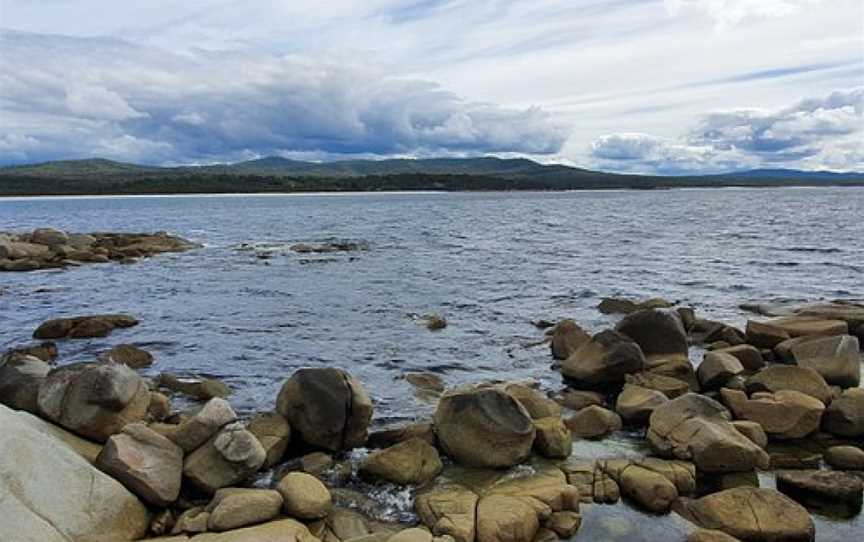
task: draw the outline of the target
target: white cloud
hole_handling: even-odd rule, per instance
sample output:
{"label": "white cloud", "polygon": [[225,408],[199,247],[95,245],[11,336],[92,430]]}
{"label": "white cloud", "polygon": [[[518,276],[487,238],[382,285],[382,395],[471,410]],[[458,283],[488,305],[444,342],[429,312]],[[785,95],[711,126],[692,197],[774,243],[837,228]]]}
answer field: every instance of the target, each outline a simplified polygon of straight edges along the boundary
{"label": "white cloud", "polygon": [[671,15],[676,16],[689,11],[704,11],[715,21],[717,30],[723,31],[747,19],[768,19],[785,17],[799,13],[805,6],[822,3],[822,0],[664,0],[667,10]]}
{"label": "white cloud", "polygon": [[12,154],[0,154],[0,162],[19,160],[22,152],[30,160],[99,155],[118,159],[174,162],[228,159],[237,155],[301,152],[394,154],[515,152],[538,154],[558,152],[568,132],[547,113],[537,108],[507,108],[485,103],[469,102],[429,81],[391,77],[363,63],[252,52],[201,52],[178,55],[113,39],[85,39],[6,32],[0,38],[0,72],[4,73],[0,131],[8,141],[12,136],[40,143]]}
{"label": "white cloud", "polygon": [[703,117],[685,138],[677,140],[660,138],[652,135],[627,133],[606,135],[595,140],[591,145],[591,154],[601,166],[617,170],[669,173],[716,172],[757,167],[798,167],[809,169],[864,170],[864,88],[835,92],[823,98],[806,99],[786,108],[774,111],[761,109],[742,109],[709,113]]}

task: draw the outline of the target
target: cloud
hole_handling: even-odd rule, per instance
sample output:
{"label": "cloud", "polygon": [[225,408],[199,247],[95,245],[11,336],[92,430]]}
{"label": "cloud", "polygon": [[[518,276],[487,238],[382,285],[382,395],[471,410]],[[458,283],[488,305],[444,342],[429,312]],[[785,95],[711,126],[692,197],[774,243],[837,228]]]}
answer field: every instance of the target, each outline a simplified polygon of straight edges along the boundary
{"label": "cloud", "polygon": [[[270,154],[308,152],[330,154],[457,154],[514,153],[546,154],[558,152],[569,134],[549,113],[535,107],[513,108],[468,101],[432,82],[394,77],[364,63],[337,58],[269,54],[261,52],[195,51],[177,54],[112,38],[74,38],[5,31],[0,37],[0,86],[0,143],[0,163],[92,156],[152,162],[200,162]],[[15,140],[28,142],[9,153],[8,149]]]}
{"label": "cloud", "polygon": [[789,107],[774,111],[759,109],[742,109],[714,112],[704,115],[686,137],[679,140],[664,139],[645,134],[624,133],[607,135],[596,139],[591,145],[591,155],[601,166],[621,171],[641,171],[665,173],[717,172],[756,167],[798,167],[810,169],[864,170],[864,88],[833,92],[825,97],[805,99]]}
{"label": "cloud", "polygon": [[805,6],[819,4],[822,0],[664,0],[667,11],[674,16],[690,11],[704,11],[714,20],[718,31],[723,31],[748,19],[771,19],[785,17],[799,13]]}

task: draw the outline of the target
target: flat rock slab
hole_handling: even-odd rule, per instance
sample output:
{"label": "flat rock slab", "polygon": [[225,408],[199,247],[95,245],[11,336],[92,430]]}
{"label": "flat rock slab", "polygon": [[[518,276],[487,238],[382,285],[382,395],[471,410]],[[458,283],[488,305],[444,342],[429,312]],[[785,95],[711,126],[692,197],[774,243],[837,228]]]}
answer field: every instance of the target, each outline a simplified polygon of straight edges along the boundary
{"label": "flat rock slab", "polygon": [[862,506],[862,495],[864,495],[864,482],[856,476],[842,472],[832,471],[804,470],[800,471],[778,473],[776,481],[778,490],[807,507],[829,515],[833,513],[842,517],[850,517],[860,513]]}

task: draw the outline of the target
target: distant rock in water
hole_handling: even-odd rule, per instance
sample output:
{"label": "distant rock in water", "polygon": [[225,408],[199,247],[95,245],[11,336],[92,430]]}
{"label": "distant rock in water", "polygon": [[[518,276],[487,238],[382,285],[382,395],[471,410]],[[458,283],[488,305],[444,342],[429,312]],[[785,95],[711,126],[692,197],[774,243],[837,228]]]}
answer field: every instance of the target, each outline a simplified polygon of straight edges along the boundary
{"label": "distant rock in water", "polygon": [[659,298],[652,298],[638,303],[628,299],[603,297],[598,306],[598,310],[604,314],[629,314],[643,310],[661,308],[670,308],[674,305],[666,300]]}
{"label": "distant rock in water", "polygon": [[90,263],[106,263],[111,261],[130,262],[138,258],[171,252],[184,252],[201,246],[187,240],[161,232],[152,234],[142,233],[99,233],[83,234],[69,233],[48,228],[41,228],[29,233],[0,232],[0,272],[19,272],[43,269],[61,268]]}

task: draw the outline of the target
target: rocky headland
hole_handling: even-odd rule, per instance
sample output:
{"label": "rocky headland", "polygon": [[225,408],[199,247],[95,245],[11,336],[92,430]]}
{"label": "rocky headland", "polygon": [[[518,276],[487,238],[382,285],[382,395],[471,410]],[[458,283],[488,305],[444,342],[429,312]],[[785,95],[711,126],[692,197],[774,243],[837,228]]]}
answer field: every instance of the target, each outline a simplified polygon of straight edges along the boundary
{"label": "rocky headland", "polygon": [[[677,514],[691,523],[688,541],[813,541],[817,533],[811,512],[849,517],[861,513],[864,464],[864,392],[860,387],[864,305],[849,303],[745,307],[759,314],[742,329],[704,318],[691,308],[652,299],[646,303],[604,301],[603,312],[624,314],[615,327],[592,335],[570,319],[550,324],[542,334],[565,386],[547,391],[531,382],[485,382],[449,389],[433,374],[412,373],[405,378],[437,403],[431,418],[396,427],[376,427],[373,400],[362,383],[340,367],[306,368],[285,376],[272,411],[240,417],[230,405],[230,389],[216,380],[185,380],[169,374],[149,379],[137,371],[159,362],[141,348],[120,343],[90,362],[62,364],[63,341],[117,334],[139,322],[133,316],[106,314],[46,321],[32,335],[41,342],[8,351],[0,362],[0,500],[6,520],[0,522],[0,540],[99,541],[149,539],[202,542],[281,541],[318,542],[528,542],[578,538],[585,508],[609,506],[622,500],[652,515]],[[579,457],[573,446],[581,440],[600,441],[624,429],[644,440],[643,456]],[[409,488],[413,515],[396,521],[376,515],[376,502],[355,487]],[[3,243],[47,247],[72,246],[70,235],[53,245],[31,236]],[[103,246],[104,258],[129,257],[129,250],[105,248],[106,238],[93,237],[88,247]],[[180,395],[198,402],[193,408],[175,409],[172,405]],[[776,474],[776,489],[759,486],[763,473]],[[158,236],[154,246],[183,246],[180,240]],[[705,355],[691,360],[694,344]]]}

